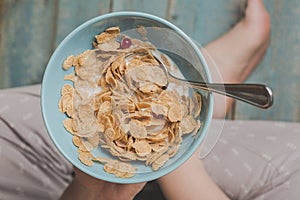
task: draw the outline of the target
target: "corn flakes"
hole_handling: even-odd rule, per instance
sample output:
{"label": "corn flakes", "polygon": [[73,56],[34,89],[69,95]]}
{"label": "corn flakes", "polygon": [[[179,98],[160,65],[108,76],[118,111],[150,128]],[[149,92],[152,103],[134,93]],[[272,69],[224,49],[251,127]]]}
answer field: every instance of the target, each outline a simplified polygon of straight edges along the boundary
{"label": "corn flakes", "polygon": [[[61,97],[59,103],[59,110],[67,116],[63,123],[65,129],[73,135],[72,142],[78,149],[78,159],[87,166],[92,166],[94,162],[102,163],[104,171],[121,178],[131,178],[138,169],[129,162],[134,161],[143,162],[155,171],[164,166],[166,162],[176,154],[186,133],[196,135],[202,123],[198,120],[201,110],[201,95],[195,92],[191,98],[186,94],[181,94],[175,88],[169,87],[165,88],[168,83],[168,79],[164,71],[160,68],[159,64],[152,54],[157,49],[148,42],[138,40],[121,34],[119,27],[110,27],[100,34],[95,36],[94,48],[75,56],[71,55],[64,62],[62,68],[68,71],[73,65],[74,73],[64,76],[64,79],[73,82],[73,86],[66,83],[61,90]],[[93,150],[99,148],[104,149],[117,159],[93,155]],[[160,55],[167,67],[171,67],[172,63],[164,54]]]}

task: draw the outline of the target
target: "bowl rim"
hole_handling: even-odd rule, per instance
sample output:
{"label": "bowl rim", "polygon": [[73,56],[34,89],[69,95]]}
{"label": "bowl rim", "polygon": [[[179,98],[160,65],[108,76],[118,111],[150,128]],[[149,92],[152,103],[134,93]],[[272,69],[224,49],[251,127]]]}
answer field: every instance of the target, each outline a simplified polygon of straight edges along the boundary
{"label": "bowl rim", "polygon": [[63,147],[60,146],[56,140],[57,139],[50,130],[51,128],[51,121],[48,117],[45,110],[45,104],[46,100],[45,95],[47,92],[45,88],[45,81],[49,75],[48,71],[50,67],[53,67],[53,63],[59,51],[65,44],[69,39],[75,36],[78,32],[99,21],[104,20],[109,18],[125,16],[126,17],[140,17],[153,20],[165,25],[171,28],[187,41],[190,46],[192,47],[196,54],[200,59],[204,68],[207,78],[207,82],[211,82],[211,75],[207,64],[203,55],[194,41],[179,28],[170,22],[162,18],[148,13],[131,11],[121,11],[117,12],[113,12],[101,15],[88,20],[83,23],[76,28],[67,35],[57,47],[51,56],[47,64],[43,77],[41,88],[41,107],[43,119],[47,132],[55,146],[63,156],[65,158],[74,166],[93,177],[103,180],[116,183],[136,183],[150,181],[161,177],[171,172],[176,169],[180,166],[192,156],[199,146],[204,140],[208,132],[209,127],[211,123],[213,110],[213,102],[214,102],[212,93],[208,93],[210,99],[210,103],[208,108],[207,119],[206,123],[202,130],[203,133],[196,143],[191,146],[189,150],[185,154],[185,156],[178,158],[172,165],[158,170],[159,173],[151,173],[151,175],[145,176],[143,179],[137,178],[134,176],[130,178],[119,178],[115,177],[111,178],[102,176],[100,173],[94,173],[90,171],[84,166],[80,166],[76,163],[72,162],[71,156],[66,153]]}

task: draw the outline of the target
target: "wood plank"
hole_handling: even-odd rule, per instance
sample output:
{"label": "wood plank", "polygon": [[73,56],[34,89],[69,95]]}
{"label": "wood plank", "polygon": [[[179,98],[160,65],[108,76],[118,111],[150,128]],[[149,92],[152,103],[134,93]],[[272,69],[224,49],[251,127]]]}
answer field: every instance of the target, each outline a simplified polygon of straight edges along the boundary
{"label": "wood plank", "polygon": [[297,0],[284,1],[276,0],[266,0],[265,3],[267,8],[271,15],[272,23],[271,43],[267,53],[263,61],[248,80],[248,82],[260,82],[268,84],[273,88],[275,97],[273,107],[267,111],[256,109],[238,102],[237,109],[236,118],[241,119],[262,119],[271,120],[300,121],[300,92],[299,88],[300,84],[300,72],[299,67],[300,59],[299,55],[300,47],[300,26],[299,22],[300,14],[300,2]]}
{"label": "wood plank", "polygon": [[112,11],[134,11],[143,12],[159,16],[159,17],[166,18],[167,16],[166,14],[168,6],[168,0],[113,0]]}
{"label": "wood plank", "polygon": [[0,28],[1,32],[0,45],[1,45],[0,52],[0,66],[1,70],[0,79],[0,87],[2,88],[22,85],[40,82],[43,74],[44,68],[48,60],[51,50],[53,22],[54,16],[54,1],[38,0],[17,1],[5,0],[1,0],[1,19]]}
{"label": "wood plank", "polygon": [[241,2],[240,0],[230,0],[226,1],[220,0],[209,1],[189,0],[182,1],[180,0],[170,0],[170,7],[168,15],[169,20],[180,28],[192,38],[202,45],[206,44],[222,34],[231,28],[233,24],[237,21],[241,13],[239,9]]}
{"label": "wood plank", "polygon": [[57,21],[57,27],[54,47],[56,47],[66,36],[69,33],[82,23],[94,17],[110,12],[110,5],[112,0],[93,0],[85,1],[63,0],[59,0],[58,8]]}
{"label": "wood plank", "polygon": [[6,75],[7,73],[8,75],[8,68],[4,66],[3,61],[4,61],[3,50],[5,47],[3,43],[3,25],[1,24],[4,24],[4,5],[5,2],[4,1],[0,1],[0,88],[4,88],[8,87],[9,83],[8,85],[9,80]]}

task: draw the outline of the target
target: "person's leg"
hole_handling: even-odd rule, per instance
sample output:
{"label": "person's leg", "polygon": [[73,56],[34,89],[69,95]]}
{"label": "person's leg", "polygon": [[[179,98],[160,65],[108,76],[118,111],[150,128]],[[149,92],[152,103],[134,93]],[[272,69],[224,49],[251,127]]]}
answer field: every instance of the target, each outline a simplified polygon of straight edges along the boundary
{"label": "person's leg", "polygon": [[28,199],[32,200],[37,199],[58,199],[61,194],[69,182],[72,178],[72,167],[61,155],[55,148],[46,132],[40,110],[40,97],[39,93],[40,85],[13,89],[1,90],[0,93],[0,183],[0,199],[5,199],[24,200]]}
{"label": "person's leg", "polygon": [[[222,78],[225,83],[239,83],[244,81],[261,61],[269,45],[270,31],[270,16],[265,8],[262,0],[248,0],[244,18],[240,21],[229,31],[219,38],[206,45],[205,48],[211,58],[220,72]],[[223,108],[224,104],[220,103],[220,106],[215,109],[214,116],[217,117],[223,117],[231,107],[233,99],[227,97],[227,105],[225,109]],[[209,65],[214,65],[210,61],[210,59],[207,59]],[[212,74],[213,79],[218,75]]]}

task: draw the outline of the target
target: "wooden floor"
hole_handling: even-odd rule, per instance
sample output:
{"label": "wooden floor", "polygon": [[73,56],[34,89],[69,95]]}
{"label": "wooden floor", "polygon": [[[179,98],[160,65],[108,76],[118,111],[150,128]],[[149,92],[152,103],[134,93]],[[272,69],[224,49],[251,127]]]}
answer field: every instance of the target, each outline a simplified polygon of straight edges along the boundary
{"label": "wooden floor", "polygon": [[[56,47],[69,32],[88,19],[108,12],[128,10],[141,11],[157,15],[166,19],[178,26],[199,43],[204,45],[228,30],[240,19],[245,0],[167,0],[80,0],[0,0],[0,88],[6,88],[41,82],[42,76],[49,57]],[[280,0],[264,0],[266,6],[271,15],[272,25],[271,45],[263,61],[247,81],[267,84],[275,91],[274,107],[268,110],[260,110],[242,103],[238,102],[232,114],[234,119],[260,119],[267,120],[300,121],[300,24],[300,0],[294,0],[284,1]]]}

